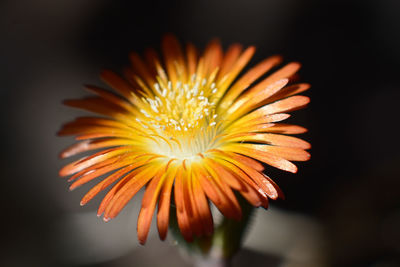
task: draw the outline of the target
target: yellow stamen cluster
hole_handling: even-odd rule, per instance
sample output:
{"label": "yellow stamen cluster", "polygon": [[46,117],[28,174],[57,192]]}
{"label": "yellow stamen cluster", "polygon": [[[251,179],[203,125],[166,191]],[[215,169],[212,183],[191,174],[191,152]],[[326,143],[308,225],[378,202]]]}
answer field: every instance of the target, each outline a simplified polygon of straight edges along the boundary
{"label": "yellow stamen cluster", "polygon": [[170,81],[167,84],[160,82],[154,84],[155,97],[141,98],[145,104],[140,110],[143,115],[143,117],[135,119],[147,129],[155,133],[152,140],[157,144],[155,150],[159,153],[173,158],[184,159],[189,159],[210,148],[217,131],[218,116],[215,112],[215,104],[212,100],[213,96],[217,91],[215,84],[212,80],[200,79],[194,74],[186,84],[179,81],[174,84]]}

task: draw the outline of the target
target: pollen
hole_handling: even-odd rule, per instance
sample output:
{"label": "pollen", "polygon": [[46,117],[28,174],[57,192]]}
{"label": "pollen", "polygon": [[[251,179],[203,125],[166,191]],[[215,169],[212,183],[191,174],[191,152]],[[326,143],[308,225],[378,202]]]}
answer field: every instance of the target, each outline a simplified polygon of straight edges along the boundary
{"label": "pollen", "polygon": [[161,80],[153,85],[154,97],[142,97],[143,106],[140,110],[142,116],[138,121],[144,128],[154,132],[151,136],[150,142],[155,152],[173,158],[182,160],[187,159],[189,160],[199,156],[198,154],[212,148],[213,142],[218,132],[218,117],[216,113],[216,105],[212,100],[217,92],[213,79],[200,78],[193,74],[187,83],[183,83],[179,80],[174,84],[170,81],[164,84]]}

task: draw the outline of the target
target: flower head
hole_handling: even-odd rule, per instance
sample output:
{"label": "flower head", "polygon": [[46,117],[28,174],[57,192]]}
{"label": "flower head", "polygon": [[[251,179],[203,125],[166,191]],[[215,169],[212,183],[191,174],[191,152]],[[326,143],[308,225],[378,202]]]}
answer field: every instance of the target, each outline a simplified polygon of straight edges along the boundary
{"label": "flower head", "polygon": [[81,205],[85,204],[101,191],[111,187],[100,204],[98,215],[103,215],[105,221],[114,218],[140,189],[146,185],[137,227],[139,242],[145,243],[155,209],[158,204],[157,223],[160,239],[166,239],[171,201],[173,195],[180,230],[186,240],[191,241],[193,236],[210,235],[213,231],[213,222],[208,201],[213,202],[223,215],[237,220],[241,219],[241,208],[233,191],[237,191],[255,207],[268,207],[268,198],[275,199],[284,196],[277,185],[263,172],[265,164],[293,173],[298,170],[291,161],[308,161],[310,144],[289,134],[301,134],[307,130],[299,126],[280,123],[290,116],[286,113],[304,107],[309,101],[308,97],[295,95],[308,89],[310,85],[303,83],[287,85],[300,67],[299,63],[290,63],[261,79],[264,75],[281,62],[280,56],[273,56],[264,60],[238,77],[255,52],[254,46],[243,50],[241,45],[234,44],[224,53],[218,41],[211,41],[200,56],[193,45],[188,44],[184,51],[173,36],[167,35],[162,42],[163,62],[154,50],[147,50],[143,58],[133,52],[130,56],[132,66],[124,71],[124,79],[108,70],[101,72],[101,79],[114,90],[116,94],[96,86],[85,86],[96,95],[80,100],[66,100],[66,105],[94,112],[102,116],[81,117],[62,126],[59,135],[76,135],[79,142],[60,153],[62,158],[89,151],[95,151],[90,155],[69,164],[60,170],[60,176],[70,176],[70,190],[105,175],[103,179],[82,198]]}

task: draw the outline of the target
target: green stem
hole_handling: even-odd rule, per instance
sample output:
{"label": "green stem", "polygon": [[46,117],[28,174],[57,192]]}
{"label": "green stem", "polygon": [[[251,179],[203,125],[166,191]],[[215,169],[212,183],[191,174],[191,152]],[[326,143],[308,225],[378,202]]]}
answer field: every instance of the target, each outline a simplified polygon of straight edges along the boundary
{"label": "green stem", "polygon": [[175,208],[171,208],[171,215],[170,226],[173,235],[180,247],[185,248],[186,253],[193,257],[196,267],[229,267],[233,257],[240,249],[252,214],[253,208],[245,199],[238,194],[236,195],[242,209],[242,219],[239,221],[232,220],[224,217],[223,221],[216,227],[213,235],[197,238],[191,243],[186,242],[181,235],[176,218],[176,212]]}
{"label": "green stem", "polygon": [[254,208],[244,199],[238,195],[238,199],[242,210],[242,218],[239,222],[231,219],[224,218],[221,224],[217,228],[215,234],[214,232],[213,244],[219,246],[223,248],[223,254],[224,258],[231,258],[240,250],[251,216]]}

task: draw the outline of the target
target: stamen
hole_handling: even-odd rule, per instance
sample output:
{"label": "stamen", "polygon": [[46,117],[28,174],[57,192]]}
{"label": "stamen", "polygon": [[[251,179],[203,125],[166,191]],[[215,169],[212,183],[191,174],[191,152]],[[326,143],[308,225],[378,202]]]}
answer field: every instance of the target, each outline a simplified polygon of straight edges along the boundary
{"label": "stamen", "polygon": [[[205,78],[200,79],[194,73],[190,78],[189,82],[185,83],[177,81],[174,88],[171,81],[163,80],[159,77],[157,78],[158,82],[154,84],[154,98],[142,98],[144,105],[140,111],[146,119],[142,122],[139,118],[135,118],[145,130],[145,132],[151,131],[152,136],[162,139],[164,142],[156,142],[159,144],[154,148],[158,154],[178,159],[191,159],[194,157],[198,157],[198,153],[202,153],[206,148],[210,147],[212,141],[217,133],[217,129],[214,129],[217,125],[215,110],[215,104],[209,100],[217,90],[213,81],[214,77],[209,80]],[[167,140],[175,141],[173,143]]]}

